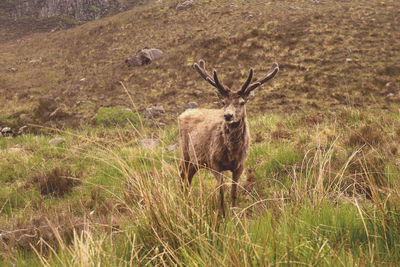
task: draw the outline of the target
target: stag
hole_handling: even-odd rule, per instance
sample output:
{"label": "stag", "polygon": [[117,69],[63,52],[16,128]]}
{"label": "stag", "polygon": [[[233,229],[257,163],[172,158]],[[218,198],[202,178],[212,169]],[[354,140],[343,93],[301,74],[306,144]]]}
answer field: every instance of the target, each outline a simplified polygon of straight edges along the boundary
{"label": "stag", "polygon": [[183,160],[180,169],[182,182],[190,186],[193,177],[198,170],[202,168],[207,168],[212,171],[219,185],[220,199],[220,203],[223,215],[225,215],[224,204],[223,179],[222,171],[232,171],[232,187],[231,192],[232,206],[236,206],[237,192],[237,185],[240,177],[244,169],[244,163],[249,153],[250,137],[245,105],[252,97],[254,89],[263,84],[274,77],[279,70],[278,64],[273,64],[271,69],[265,77],[255,82],[251,83],[253,76],[253,69],[251,69],[248,78],[239,90],[232,90],[220,82],[215,69],[212,77],[208,74],[205,68],[205,62],[201,59],[198,65],[196,62],[193,66],[203,79],[216,88],[217,94],[223,105],[222,109],[190,109],[181,114],[178,118],[179,134]]}

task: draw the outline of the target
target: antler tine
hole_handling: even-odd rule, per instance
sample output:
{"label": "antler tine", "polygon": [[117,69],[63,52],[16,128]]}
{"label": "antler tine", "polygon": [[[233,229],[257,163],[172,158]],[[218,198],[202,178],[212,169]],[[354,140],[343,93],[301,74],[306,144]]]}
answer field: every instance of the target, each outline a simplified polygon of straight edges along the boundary
{"label": "antler tine", "polygon": [[215,87],[217,86],[213,80],[211,79],[210,75],[206,72],[204,67],[205,65],[204,61],[202,60],[200,60],[199,65],[200,63],[200,67],[197,63],[194,63],[194,67],[201,76],[204,79],[208,82],[213,86]]}
{"label": "antler tine", "polygon": [[246,81],[243,85],[240,91],[239,90],[239,94],[243,94],[249,85],[253,77],[253,70],[251,67],[249,75]]}
{"label": "antler tine", "polygon": [[279,69],[279,67],[277,63],[274,63],[271,68],[268,74],[263,78],[253,83],[249,86],[245,92],[245,94],[248,94],[253,90],[267,81],[271,79],[278,73]]}
{"label": "antler tine", "polygon": [[214,79],[206,72],[205,68],[205,64],[204,60],[200,59],[199,64],[195,63],[194,62],[194,67],[201,76],[201,77],[207,81],[218,90],[220,94],[225,95],[228,93],[224,86],[221,84],[217,76],[217,73],[214,69],[213,77],[214,75]]}
{"label": "antler tine", "polygon": [[214,78],[214,82],[216,83],[218,89],[222,89],[224,92],[225,90],[224,86],[220,83],[218,78],[217,76],[217,72],[215,69],[213,73]]}

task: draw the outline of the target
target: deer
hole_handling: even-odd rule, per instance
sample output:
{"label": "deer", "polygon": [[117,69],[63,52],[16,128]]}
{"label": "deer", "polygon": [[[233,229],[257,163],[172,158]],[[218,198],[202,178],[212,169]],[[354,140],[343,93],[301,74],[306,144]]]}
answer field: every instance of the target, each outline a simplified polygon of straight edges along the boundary
{"label": "deer", "polygon": [[238,181],[244,170],[244,163],[248,156],[250,144],[250,134],[246,111],[246,103],[253,98],[255,89],[274,77],[279,71],[278,63],[274,63],[267,75],[263,78],[252,83],[253,75],[253,69],[251,68],[247,79],[239,90],[232,90],[219,81],[216,70],[213,71],[213,77],[206,72],[204,60],[200,60],[198,64],[194,62],[193,67],[200,75],[205,80],[216,89],[217,95],[223,106],[221,109],[207,109],[203,108],[189,109],[182,113],[178,118],[179,139],[181,148],[182,158],[182,162],[180,166],[180,172],[181,182],[185,185],[190,187],[193,177],[199,169],[206,168],[212,171],[218,184],[220,199],[220,204],[223,215],[225,217],[224,201],[223,178],[222,172],[229,171],[232,173],[232,178],[231,197],[232,207],[236,207]]}

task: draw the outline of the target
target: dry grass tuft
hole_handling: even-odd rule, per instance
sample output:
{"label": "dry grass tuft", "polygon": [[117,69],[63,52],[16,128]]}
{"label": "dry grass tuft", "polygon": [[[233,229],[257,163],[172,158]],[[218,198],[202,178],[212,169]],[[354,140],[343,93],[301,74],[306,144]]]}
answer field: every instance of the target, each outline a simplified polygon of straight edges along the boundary
{"label": "dry grass tuft", "polygon": [[63,168],[59,167],[55,167],[54,169],[48,172],[44,173],[39,173],[35,175],[31,179],[31,183],[36,185],[42,195],[49,195],[58,197],[62,197],[66,194],[70,193],[72,191],[73,187],[81,183],[79,179],[74,176],[70,170],[64,167]]}
{"label": "dry grass tuft", "polygon": [[55,247],[59,244],[60,240],[66,243],[71,242],[74,230],[79,233],[83,230],[85,223],[84,218],[74,216],[69,211],[64,211],[60,213],[55,211],[51,212],[47,211],[42,211],[40,214],[28,219],[20,217],[16,222],[0,230],[0,251],[10,251],[14,249],[30,250],[33,247],[41,251],[47,251],[48,246]]}
{"label": "dry grass tuft", "polygon": [[371,146],[375,146],[380,144],[384,141],[385,137],[384,137],[382,132],[377,125],[365,125],[350,134],[348,142],[349,145],[353,147],[356,146],[360,146],[366,144]]}

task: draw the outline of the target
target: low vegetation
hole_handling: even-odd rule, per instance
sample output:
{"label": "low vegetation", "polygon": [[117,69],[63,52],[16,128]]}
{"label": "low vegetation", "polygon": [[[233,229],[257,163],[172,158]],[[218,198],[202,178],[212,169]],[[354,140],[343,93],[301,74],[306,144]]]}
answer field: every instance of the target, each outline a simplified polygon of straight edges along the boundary
{"label": "low vegetation", "polygon": [[[398,146],[400,138],[400,114],[372,114],[353,108],[348,108],[322,116],[317,114],[284,116],[268,114],[249,119],[253,140],[247,166],[247,176],[240,181],[238,207],[229,210],[224,218],[219,208],[217,184],[210,172],[202,171],[194,179],[191,191],[185,194],[181,191],[179,173],[179,150],[168,149],[177,142],[177,125],[133,127],[129,124],[119,129],[101,127],[76,131],[56,132],[39,135],[25,135],[10,139],[0,138],[1,153],[0,196],[1,204],[0,253],[3,263],[22,265],[33,264],[72,266],[83,265],[190,265],[213,266],[286,265],[399,265],[400,209]],[[153,149],[138,146],[138,141],[150,135],[160,138],[160,145]],[[56,134],[67,141],[56,146],[50,146],[49,141]],[[225,177],[225,186],[230,187],[230,177]]]}

